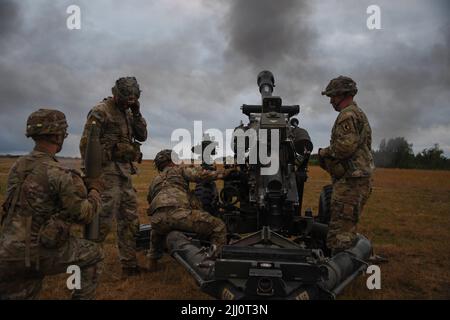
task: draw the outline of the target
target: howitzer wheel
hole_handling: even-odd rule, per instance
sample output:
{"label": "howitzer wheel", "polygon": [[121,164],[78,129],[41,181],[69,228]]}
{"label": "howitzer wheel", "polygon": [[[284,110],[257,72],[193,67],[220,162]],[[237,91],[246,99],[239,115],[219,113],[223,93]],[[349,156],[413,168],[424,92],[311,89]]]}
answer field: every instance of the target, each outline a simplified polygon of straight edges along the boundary
{"label": "howitzer wheel", "polygon": [[333,190],[332,185],[327,185],[325,186],[324,186],[321,192],[319,202],[319,210],[317,218],[317,222],[325,224],[329,224],[331,216],[330,205],[331,205],[332,191]]}

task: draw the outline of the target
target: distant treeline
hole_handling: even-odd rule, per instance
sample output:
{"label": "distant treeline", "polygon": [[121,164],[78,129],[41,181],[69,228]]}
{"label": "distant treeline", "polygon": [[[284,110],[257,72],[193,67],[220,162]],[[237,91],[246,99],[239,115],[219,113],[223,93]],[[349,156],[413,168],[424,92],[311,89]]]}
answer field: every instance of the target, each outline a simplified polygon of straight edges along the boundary
{"label": "distant treeline", "polygon": [[[375,166],[382,168],[400,168],[423,169],[450,170],[450,159],[444,156],[444,152],[437,143],[432,147],[423,150],[415,155],[412,149],[412,145],[403,137],[398,137],[387,140],[383,139],[381,142],[378,150],[372,151],[374,158]],[[313,154],[310,159],[310,165],[318,165],[318,154]]]}
{"label": "distant treeline", "polygon": [[437,143],[432,147],[425,149],[415,155],[411,144],[403,137],[398,137],[396,138],[392,138],[388,140],[384,139],[381,142],[378,150],[373,151],[374,159],[376,167],[391,168],[405,168],[428,169],[450,170],[450,159],[444,156],[444,152]]}

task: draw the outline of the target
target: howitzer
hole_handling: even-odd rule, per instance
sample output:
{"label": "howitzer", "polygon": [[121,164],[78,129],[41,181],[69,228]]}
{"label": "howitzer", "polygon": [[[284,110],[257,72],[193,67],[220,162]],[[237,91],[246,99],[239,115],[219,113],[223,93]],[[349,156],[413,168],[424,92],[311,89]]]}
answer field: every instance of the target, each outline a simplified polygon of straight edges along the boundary
{"label": "howitzer", "polygon": [[[100,142],[100,135],[99,128],[94,120],[89,126],[88,137],[85,154],[84,161],[85,178],[90,179],[96,179],[100,178],[102,171],[102,148]],[[99,237],[100,219],[98,213],[96,213],[93,218],[91,222],[85,226],[84,233],[84,237],[89,240],[97,240]]]}
{"label": "howitzer", "polygon": [[[307,180],[308,162],[313,146],[307,131],[298,127],[298,120],[291,118],[300,112],[298,105],[284,106],[280,97],[272,96],[275,83],[272,73],[263,70],[257,80],[262,99],[261,105],[242,105],[242,112],[249,117],[249,124],[237,127],[244,136],[240,145],[237,135],[233,147],[239,170],[225,177],[219,203],[211,211],[226,223],[230,243],[221,248],[220,252],[212,257],[204,248],[206,244],[192,236],[174,230],[167,237],[167,247],[170,253],[194,278],[202,290],[212,296],[221,299],[334,299],[343,289],[350,282],[365,269],[372,250],[371,243],[360,234],[352,248],[332,256],[326,245],[330,215],[331,187],[326,185],[320,194],[318,215],[314,216],[310,208],[301,213],[304,184]],[[259,148],[262,141],[271,152],[271,163],[263,163],[258,152],[255,163],[251,158],[252,148]],[[250,135],[244,135],[252,130],[256,133],[257,143],[252,143]],[[275,164],[277,169],[267,173],[267,166]],[[264,142],[263,130],[270,132],[266,136],[271,138]],[[275,131],[279,134],[271,136],[271,131]]]}
{"label": "howitzer", "polygon": [[[288,235],[296,232],[293,228],[302,208],[303,190],[303,185],[307,178],[307,165],[313,146],[306,130],[291,126],[289,120],[300,111],[300,107],[296,105],[283,105],[280,97],[272,96],[275,83],[272,73],[268,71],[263,71],[258,76],[257,81],[262,98],[262,105],[250,105],[244,104],[241,108],[243,113],[249,117],[250,123],[246,126],[239,126],[235,132],[232,149],[236,152],[237,158],[242,160],[238,154],[243,151],[242,143],[239,147],[239,139],[242,135],[247,136],[250,131],[256,136],[258,144],[246,140],[244,150],[249,155],[245,160],[245,164],[240,165],[240,174],[231,176],[225,180],[224,190],[221,194],[222,201],[227,207],[225,214],[230,228],[234,233],[253,232],[259,230],[264,226],[268,226],[277,233]],[[271,164],[264,164],[260,157],[259,149],[265,147],[271,151]],[[229,200],[238,198],[239,208],[235,206],[233,212],[237,213],[234,217],[230,212],[232,207]],[[277,170],[268,174],[263,171],[269,166],[275,166]],[[251,152],[257,153],[256,162],[251,162]],[[272,141],[274,135],[277,141]]]}

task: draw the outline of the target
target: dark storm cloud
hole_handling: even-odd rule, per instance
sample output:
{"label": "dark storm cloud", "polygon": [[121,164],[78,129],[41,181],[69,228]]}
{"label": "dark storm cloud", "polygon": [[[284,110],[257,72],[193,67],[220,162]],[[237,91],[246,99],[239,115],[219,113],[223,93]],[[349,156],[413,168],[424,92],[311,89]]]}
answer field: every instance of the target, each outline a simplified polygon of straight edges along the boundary
{"label": "dark storm cloud", "polygon": [[390,48],[392,53],[381,61],[376,61],[371,65],[362,67],[354,72],[359,79],[367,91],[361,94],[367,104],[373,105],[373,113],[378,120],[378,129],[386,134],[395,135],[408,135],[414,132],[418,126],[426,126],[430,124],[449,124],[449,101],[450,76],[448,64],[449,43],[447,38],[446,43],[432,45],[427,52],[418,52],[411,46],[400,43],[395,44]]}
{"label": "dark storm cloud", "polygon": [[[83,19],[82,29],[78,31],[68,31],[65,23],[67,16],[65,11],[70,2],[49,3],[45,6],[28,2],[25,19],[20,28],[13,35],[18,39],[15,46],[10,46],[4,56],[0,58],[0,72],[7,80],[0,85],[0,105],[4,115],[0,120],[3,129],[10,134],[0,136],[0,152],[26,152],[31,144],[23,135],[26,118],[31,112],[42,106],[58,108],[67,114],[72,142],[63,149],[63,154],[77,155],[76,136],[80,134],[89,109],[103,97],[108,96],[116,78],[125,75],[135,75],[141,84],[142,92],[142,111],[148,120],[151,140],[144,147],[150,147],[148,157],[155,154],[155,145],[159,148],[170,143],[171,132],[177,128],[192,129],[193,120],[205,120],[205,128],[212,127],[227,128],[223,123],[217,124],[218,114],[234,114],[236,118],[228,122],[232,128],[239,119],[239,103],[230,100],[230,92],[236,92],[236,81],[221,72],[223,42],[211,27],[204,33],[209,18],[198,13],[189,14],[190,4],[174,1],[166,8],[161,4],[133,0],[113,7],[108,1],[100,1],[93,4],[87,1],[79,1]],[[186,5],[187,12],[173,15],[173,5]],[[122,19],[117,19],[120,11]]]}
{"label": "dark storm cloud", "polygon": [[[380,4],[382,16],[382,30],[376,31],[363,30],[358,34],[354,26],[337,27],[334,35],[337,41],[347,40],[355,42],[335,55],[341,64],[336,67],[337,73],[350,75],[357,81],[360,91],[356,98],[367,111],[371,120],[377,145],[382,138],[403,136],[413,143],[417,151],[424,147],[432,146],[433,140],[442,144],[448,154],[450,141],[447,137],[434,135],[432,131],[438,126],[450,126],[449,90],[450,86],[449,44],[450,30],[448,19],[442,19],[440,11],[448,5],[441,1],[431,1],[428,8],[423,7],[423,2],[398,1],[394,4],[383,1]],[[424,140],[417,135],[430,134],[427,146],[414,143]],[[351,14],[343,12],[343,20],[351,20]],[[362,10],[369,2],[359,2]],[[362,34],[364,38],[353,37],[352,33],[357,35]]]}
{"label": "dark storm cloud", "polygon": [[[2,134],[0,138],[0,145],[3,152],[23,152],[29,149],[31,142],[24,137],[25,122],[28,115],[40,107],[58,108],[66,113],[69,119],[70,133],[79,132],[81,123],[80,111],[85,98],[94,90],[89,89],[90,81],[85,79],[81,82],[77,65],[70,65],[74,62],[69,52],[79,51],[70,41],[74,39],[67,32],[65,24],[65,8],[62,2],[58,4],[49,3],[45,6],[33,7],[32,3],[19,2],[15,1],[14,12],[20,12],[21,19],[16,19],[10,25],[15,27],[9,31],[10,36],[0,38],[6,39],[7,45],[0,59],[0,73],[2,77],[2,82],[0,86],[0,106],[3,114],[0,121],[2,128],[8,134]],[[70,150],[69,154],[75,154],[76,150]]]}
{"label": "dark storm cloud", "polygon": [[0,0],[0,37],[1,41],[10,35],[20,24],[20,14],[19,7],[18,3],[12,0]]}
{"label": "dark storm cloud", "polygon": [[[411,142],[428,140],[417,136],[427,134],[430,146],[434,138],[450,154],[450,139],[433,133],[442,131],[442,126],[450,127],[449,39],[450,33],[448,19],[443,12],[448,8],[448,2],[437,0],[427,3],[417,1],[377,2],[381,9],[382,30],[369,30],[366,25],[367,16],[366,9],[373,1],[350,1],[341,4],[335,1],[326,1],[314,6],[310,2],[296,1],[232,1],[226,23],[229,42],[225,57],[231,62],[249,66],[254,73],[266,68],[273,70],[279,85],[274,92],[289,102],[307,105],[303,110],[304,125],[311,130],[313,136],[320,137],[319,143],[326,144],[323,121],[328,120],[330,128],[335,115],[330,112],[327,97],[320,97],[320,92],[330,79],[341,74],[351,76],[357,81],[360,91],[356,99],[369,115],[374,131],[375,148],[382,138],[405,136]],[[424,145],[414,145],[420,149]]]}
{"label": "dark storm cloud", "polygon": [[[311,2],[294,0],[271,1],[267,0],[257,0],[243,1],[235,0],[231,2],[223,27],[228,46],[224,56],[226,61],[237,68],[243,69],[252,74],[254,78],[261,71],[267,69],[274,72],[276,83],[280,84],[274,93],[283,96],[289,101],[299,103],[301,98],[304,103],[304,95],[311,89],[314,79],[318,79],[324,72],[323,67],[314,60],[311,56],[312,51],[315,46],[318,35],[314,24],[311,18],[314,11]],[[255,90],[253,80],[251,90]]]}
{"label": "dark storm cloud", "polygon": [[428,3],[417,1],[378,1],[382,10],[382,31],[369,31],[366,26],[368,1],[347,0],[344,4],[334,0],[320,2],[285,0],[278,1],[260,0],[226,1],[192,0],[148,1],[132,0],[113,4],[108,0],[88,1],[74,1],[82,8],[82,30],[70,31],[66,28],[66,9],[73,1],[0,1],[0,73],[2,77],[0,88],[1,127],[0,152],[26,152],[30,146],[23,133],[27,114],[42,106],[57,107],[66,113],[69,121],[70,141],[65,145],[64,154],[78,155],[77,141],[88,110],[99,100],[108,95],[116,77],[135,74],[142,87],[142,111],[149,123],[150,140],[145,145],[145,156],[150,157],[160,148],[169,146],[171,131],[177,128],[192,129],[192,120],[204,120],[204,128],[233,128],[244,118],[238,107],[244,103],[254,104],[260,101],[256,80],[257,73],[264,69],[272,70],[276,79],[275,94],[280,95],[286,104],[299,104],[304,107],[300,118],[318,146],[327,145],[332,124],[336,115],[320,92],[331,78],[343,74],[354,77],[360,89],[357,100],[368,113],[377,143],[383,138],[400,135],[429,146],[436,142],[449,147],[445,152],[450,153],[450,140],[441,135],[450,126],[448,64],[449,41],[448,17],[443,13],[448,4],[435,0]]}

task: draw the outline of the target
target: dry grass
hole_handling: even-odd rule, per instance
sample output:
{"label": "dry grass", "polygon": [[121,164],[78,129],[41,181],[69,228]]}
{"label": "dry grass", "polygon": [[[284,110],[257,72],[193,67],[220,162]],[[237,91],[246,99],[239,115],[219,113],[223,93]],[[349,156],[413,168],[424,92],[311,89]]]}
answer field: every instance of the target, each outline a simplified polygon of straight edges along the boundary
{"label": "dry grass", "polygon": [[[381,265],[382,279],[382,290],[369,291],[365,285],[366,277],[362,276],[348,287],[339,298],[344,299],[450,299],[450,171],[438,171],[378,169],[374,178],[374,191],[364,211],[358,229],[373,241],[376,252],[389,258],[389,263]],[[194,281],[185,270],[169,257],[163,258],[159,272],[121,281],[120,276],[121,271],[114,240],[116,235],[111,233],[105,244],[106,257],[104,270],[97,293],[97,299],[210,299],[198,289]],[[318,209],[318,198],[321,187],[329,183],[328,175],[317,167],[311,167],[304,198],[304,208],[311,207],[315,213]],[[150,161],[145,161],[140,167],[140,174],[135,177],[135,186],[138,192],[140,220],[145,224],[148,220],[145,214],[147,186],[155,174]],[[64,299],[69,297],[69,293],[65,286],[66,274],[46,278],[43,290],[40,297],[44,299]],[[3,158],[0,162],[0,177],[1,197],[3,198],[8,170],[13,160]],[[145,259],[142,253],[138,253],[141,265],[145,265]]]}

